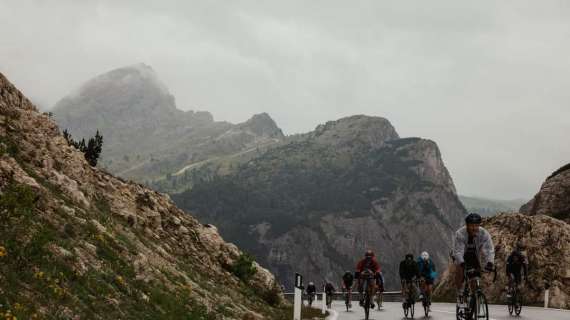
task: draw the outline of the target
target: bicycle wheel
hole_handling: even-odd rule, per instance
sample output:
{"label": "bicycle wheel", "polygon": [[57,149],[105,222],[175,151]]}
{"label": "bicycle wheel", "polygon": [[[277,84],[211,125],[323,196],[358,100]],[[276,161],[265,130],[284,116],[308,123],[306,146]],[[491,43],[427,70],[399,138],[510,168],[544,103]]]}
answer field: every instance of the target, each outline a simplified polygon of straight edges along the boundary
{"label": "bicycle wheel", "polygon": [[484,319],[488,320],[489,319],[488,310],[488,306],[485,295],[481,292],[478,292],[476,296],[477,296],[476,301],[476,307],[474,311],[474,315],[473,319],[475,320]]}
{"label": "bicycle wheel", "polygon": [[429,303],[427,297],[424,297],[424,299],[422,301],[423,306],[425,315],[425,317],[429,317],[429,310],[430,312]]}
{"label": "bicycle wheel", "polygon": [[370,297],[368,292],[366,292],[365,297],[364,306],[365,316],[365,320],[368,320],[369,318],[369,313],[371,304]]}
{"label": "bicycle wheel", "polygon": [[511,315],[512,316],[514,311],[514,307],[513,302],[511,297],[507,302],[508,304],[507,303],[509,315]]}
{"label": "bicycle wheel", "polygon": [[412,303],[410,307],[410,318],[414,318],[414,315],[415,303]]}
{"label": "bicycle wheel", "polygon": [[403,306],[405,318],[407,318],[409,313],[409,306],[408,302],[404,302],[406,303],[403,303]]}
{"label": "bicycle wheel", "polygon": [[465,314],[464,315],[465,309],[463,308],[458,307],[460,306],[456,306],[456,320],[464,320],[466,319]]}
{"label": "bicycle wheel", "polygon": [[514,310],[516,315],[519,316],[522,310],[523,302],[523,295],[521,294],[517,291],[516,294],[514,301]]}

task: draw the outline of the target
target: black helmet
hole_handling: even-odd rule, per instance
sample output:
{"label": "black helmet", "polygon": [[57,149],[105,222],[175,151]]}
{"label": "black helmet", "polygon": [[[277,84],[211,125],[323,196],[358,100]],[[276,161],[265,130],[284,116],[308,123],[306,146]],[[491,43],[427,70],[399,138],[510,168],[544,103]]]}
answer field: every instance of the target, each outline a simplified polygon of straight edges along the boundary
{"label": "black helmet", "polygon": [[482,220],[481,216],[479,214],[475,213],[470,213],[470,214],[466,216],[465,221],[466,224],[481,224]]}
{"label": "black helmet", "polygon": [[370,258],[374,257],[374,252],[372,250],[368,250],[365,252],[365,256],[366,258],[370,257]]}
{"label": "black helmet", "polygon": [[405,259],[409,259],[412,260],[413,258],[413,254],[409,253],[407,255],[406,253]]}

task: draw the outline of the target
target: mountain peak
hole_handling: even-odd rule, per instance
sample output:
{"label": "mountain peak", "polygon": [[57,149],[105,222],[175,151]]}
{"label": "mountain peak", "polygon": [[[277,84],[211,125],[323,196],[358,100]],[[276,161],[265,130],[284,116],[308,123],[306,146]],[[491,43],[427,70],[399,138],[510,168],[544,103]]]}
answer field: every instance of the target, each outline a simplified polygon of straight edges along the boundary
{"label": "mountain peak", "polygon": [[310,137],[320,143],[329,144],[339,147],[347,147],[359,144],[371,148],[377,148],[381,146],[386,142],[392,140],[400,138],[395,129],[387,119],[380,117],[361,115],[354,115],[319,125],[310,135]]}
{"label": "mountain peak", "polygon": [[282,138],[284,137],[282,130],[278,127],[276,123],[267,113],[263,112],[255,115],[245,122],[239,125],[241,129],[249,129],[254,133],[259,136],[264,136]]}

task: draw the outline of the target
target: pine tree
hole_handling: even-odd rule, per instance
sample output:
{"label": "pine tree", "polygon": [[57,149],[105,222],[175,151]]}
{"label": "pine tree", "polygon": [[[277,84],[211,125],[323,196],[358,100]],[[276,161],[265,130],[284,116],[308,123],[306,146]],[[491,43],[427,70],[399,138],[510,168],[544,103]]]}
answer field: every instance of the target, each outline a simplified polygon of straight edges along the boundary
{"label": "pine tree", "polygon": [[96,166],[102,149],[103,141],[103,136],[97,131],[95,136],[90,138],[86,144],[84,137],[81,141],[75,141],[70,134],[66,128],[62,133],[68,144],[74,147],[78,150],[84,153],[85,158],[91,166]]}
{"label": "pine tree", "polygon": [[102,151],[103,139],[98,130],[97,129],[96,135],[88,140],[87,146],[85,148],[85,152],[84,150],[85,157],[90,164],[92,166],[96,166],[101,152]]}

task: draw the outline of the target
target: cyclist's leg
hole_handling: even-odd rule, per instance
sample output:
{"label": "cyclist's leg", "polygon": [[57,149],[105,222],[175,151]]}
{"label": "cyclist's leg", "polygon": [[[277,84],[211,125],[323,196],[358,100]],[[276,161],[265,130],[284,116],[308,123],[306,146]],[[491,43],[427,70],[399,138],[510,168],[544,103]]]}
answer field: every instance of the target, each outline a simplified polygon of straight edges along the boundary
{"label": "cyclist's leg", "polygon": [[361,279],[359,277],[357,285],[359,294],[359,304],[362,306],[364,302],[363,288],[363,284]]}
{"label": "cyclist's leg", "polygon": [[457,303],[458,305],[462,303],[462,297],[464,288],[465,276],[465,267],[459,264],[456,264],[454,269],[455,271],[455,282],[457,299]]}
{"label": "cyclist's leg", "polygon": [[507,297],[509,298],[512,296],[514,288],[515,282],[515,276],[513,273],[509,273],[508,276],[508,284]]}
{"label": "cyclist's leg", "polygon": [[515,274],[514,280],[516,289],[519,290],[520,290],[520,286],[522,282],[522,276],[520,272],[516,273],[518,274]]}

